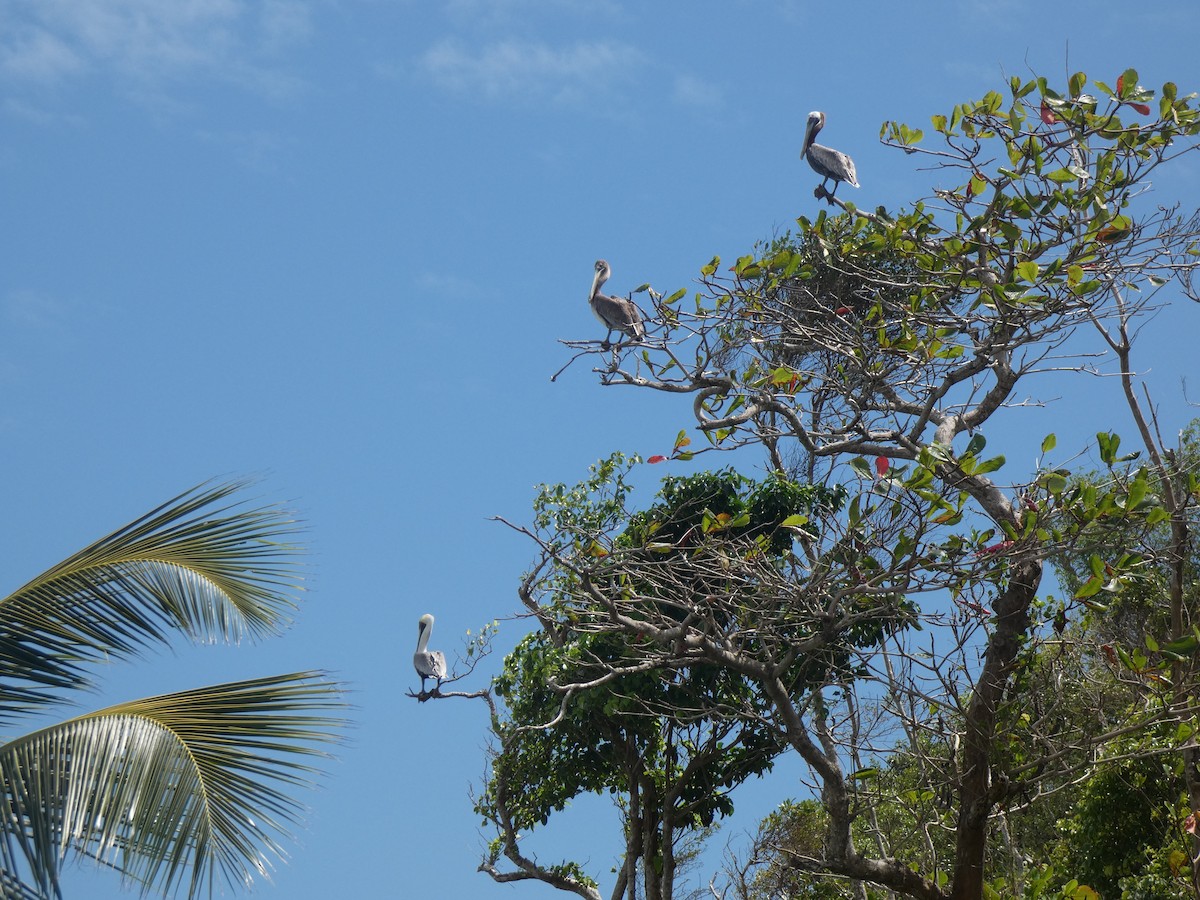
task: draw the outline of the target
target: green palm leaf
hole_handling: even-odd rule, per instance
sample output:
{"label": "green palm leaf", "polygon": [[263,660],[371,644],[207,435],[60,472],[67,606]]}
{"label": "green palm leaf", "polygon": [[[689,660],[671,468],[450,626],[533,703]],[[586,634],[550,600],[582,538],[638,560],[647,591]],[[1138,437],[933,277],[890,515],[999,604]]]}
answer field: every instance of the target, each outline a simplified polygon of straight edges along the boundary
{"label": "green palm leaf", "polygon": [[166,642],[168,631],[181,630],[196,641],[233,641],[277,633],[289,623],[301,577],[293,546],[284,540],[297,532],[296,523],[278,506],[252,508],[224,502],[243,482],[196,487],[75,554],[0,601],[0,721],[61,701],[62,689],[88,687],[91,683],[82,665],[93,660],[134,655],[152,643]]}
{"label": "green palm leaf", "polygon": [[[266,876],[303,807],[286,792],[311,783],[317,770],[312,764],[344,722],[329,713],[343,706],[337,685],[317,673],[299,673],[189,691],[121,704],[44,729],[0,746],[0,771],[7,789],[0,815],[0,887],[6,897],[58,896],[58,872],[68,853],[83,853],[115,866],[145,890],[171,894],[183,886],[190,897],[207,888],[248,884],[254,875]],[[33,887],[15,888],[16,873],[28,870]]]}

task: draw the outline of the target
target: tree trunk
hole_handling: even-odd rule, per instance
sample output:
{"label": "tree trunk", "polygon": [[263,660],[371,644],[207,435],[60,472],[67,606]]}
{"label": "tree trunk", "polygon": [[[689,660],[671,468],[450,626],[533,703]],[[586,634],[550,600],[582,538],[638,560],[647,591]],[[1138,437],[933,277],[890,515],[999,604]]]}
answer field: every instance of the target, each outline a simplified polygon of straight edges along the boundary
{"label": "tree trunk", "polygon": [[989,813],[1004,791],[993,785],[991,775],[991,751],[995,743],[997,709],[1011,678],[1015,661],[1030,624],[1029,611],[1040,582],[1043,567],[1038,562],[1013,560],[1007,587],[995,601],[996,623],[988,644],[983,665],[966,716],[962,758],[963,774],[961,780],[953,888],[951,894],[952,900],[982,900]]}

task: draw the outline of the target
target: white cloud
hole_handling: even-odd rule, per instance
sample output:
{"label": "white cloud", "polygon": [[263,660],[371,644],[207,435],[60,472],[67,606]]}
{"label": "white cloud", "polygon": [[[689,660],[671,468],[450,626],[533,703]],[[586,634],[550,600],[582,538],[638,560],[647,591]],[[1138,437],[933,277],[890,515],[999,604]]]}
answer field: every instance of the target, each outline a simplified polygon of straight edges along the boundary
{"label": "white cloud", "polygon": [[720,88],[695,76],[684,74],[679,74],[675,76],[674,91],[674,97],[676,101],[685,105],[708,108],[719,106],[723,100],[723,93]]}
{"label": "white cloud", "polygon": [[14,325],[42,329],[56,327],[67,319],[67,311],[62,301],[50,296],[26,289],[21,289],[8,292],[3,301],[3,310],[6,319]]}
{"label": "white cloud", "polygon": [[489,98],[506,98],[532,101],[548,99],[560,102],[574,102],[595,98],[630,80],[642,63],[642,55],[630,46],[612,42],[581,42],[559,48],[536,42],[513,40],[495,42],[476,51],[467,50],[459,41],[448,39],[435,45],[421,57],[420,66],[439,87],[457,92],[481,94]]}
{"label": "white cloud", "polygon": [[87,67],[84,59],[64,41],[42,28],[30,27],[17,30],[0,50],[0,66],[6,75],[14,78],[45,82],[57,81],[62,77],[79,73]]}
{"label": "white cloud", "polygon": [[[444,0],[444,11],[452,18],[461,23],[488,27],[549,13],[562,13],[576,16],[617,15],[621,13],[621,5],[613,0]],[[428,0],[417,0],[422,3]]]}
{"label": "white cloud", "polygon": [[261,4],[259,14],[260,24],[264,45],[271,50],[280,50],[306,42],[313,35],[312,8],[310,4],[296,0],[265,0]]}
{"label": "white cloud", "polygon": [[0,0],[0,18],[7,25],[0,39],[0,69],[13,78],[48,82],[87,72],[104,71],[139,85],[156,84],[172,79],[200,75],[233,82],[267,93],[277,93],[290,81],[263,63],[261,58],[305,40],[312,34],[310,0],[51,0]]}

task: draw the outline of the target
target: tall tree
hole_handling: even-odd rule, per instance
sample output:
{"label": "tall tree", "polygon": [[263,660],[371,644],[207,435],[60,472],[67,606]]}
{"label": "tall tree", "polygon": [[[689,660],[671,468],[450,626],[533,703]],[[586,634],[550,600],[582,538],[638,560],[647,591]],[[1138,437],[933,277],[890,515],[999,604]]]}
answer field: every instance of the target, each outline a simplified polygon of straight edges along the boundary
{"label": "tall tree", "polygon": [[[575,864],[546,869],[535,866],[517,847],[516,835],[546,822],[573,798],[587,792],[615,794],[621,810],[626,850],[613,896],[672,900],[680,846],[734,809],[729,794],[740,783],[767,770],[787,746],[767,720],[770,706],[739,673],[714,665],[659,664],[636,639],[595,625],[603,607],[582,610],[576,598],[590,589],[632,591],[682,623],[696,595],[730,590],[724,558],[756,556],[766,577],[787,565],[793,528],[816,534],[820,517],[838,509],[841,492],[801,487],[778,477],[756,482],[729,471],[666,480],[657,503],[626,521],[624,477],[634,461],[616,456],[597,465],[593,481],[571,490],[562,485],[542,488],[535,535],[557,542],[567,522],[572,530],[591,522],[591,542],[574,548],[588,570],[558,566],[532,572],[522,590],[523,601],[541,627],[511,653],[491,690],[505,708],[495,726],[497,749],[478,810],[497,825],[498,836],[485,869],[500,881],[536,878],[588,897],[598,896],[594,882]],[[820,664],[795,656],[788,677],[791,692],[802,694],[834,663],[844,664],[850,653],[844,647]],[[625,561],[639,558],[658,571],[653,577],[640,570],[632,581]],[[878,642],[882,628],[863,628],[856,640]],[[758,585],[745,581],[743,602],[754,603]],[[496,868],[501,854],[515,864],[515,872]]]}
{"label": "tall tree", "polygon": [[[535,569],[554,582],[553,615],[624,640],[622,657],[608,672],[717,668],[743,679],[769,711],[757,714],[808,766],[823,812],[823,840],[789,857],[793,867],[898,894],[932,900],[977,900],[983,896],[994,816],[1060,778],[1082,741],[1092,748],[1136,729],[1190,718],[1195,712],[1185,689],[1110,728],[1080,731],[1046,711],[1034,672],[1047,623],[1040,594],[1045,561],[1108,518],[1171,519],[1184,540],[1185,501],[1149,497],[1144,476],[1088,491],[1050,467],[1056,436],[1043,440],[1044,467],[995,479],[1006,457],[984,449],[1007,436],[1033,375],[1057,378],[1055,393],[1067,394],[1093,354],[1108,350],[1129,374],[1133,336],[1157,289],[1170,282],[1193,300],[1200,214],[1148,204],[1142,190],[1157,169],[1196,149],[1200,120],[1194,101],[1168,82],[1156,96],[1129,69],[1112,86],[1077,73],[1061,91],[1041,79],[1011,79],[1008,100],[996,91],[931,120],[940,146],[927,148],[921,131],[893,121],[882,128],[884,144],[925,158],[937,169],[938,187],[905,209],[865,211],[826,195],[843,213],[799,219],[797,236],[738,259],[726,275],[717,258],[700,270],[703,288],[687,306],[685,290],[657,300],[648,339],[635,353],[606,348],[601,382],[690,396],[697,425],[714,450],[758,445],[780,478],[846,492],[847,501],[813,534],[799,526],[781,564],[768,565],[750,546],[720,555],[698,581],[690,572],[691,550],[676,534],[662,539],[667,557],[622,548],[614,541],[638,516],[623,507],[606,518],[560,516],[555,534],[535,534],[541,555]],[[945,809],[927,824],[954,836],[913,851],[871,824],[870,792],[889,747],[911,754],[920,792],[945,798]],[[1093,604],[1096,592],[1136,575],[1137,557],[1114,548],[1086,586],[1057,610],[1069,622]],[[1173,586],[1173,633],[1182,635],[1184,592]],[[806,660],[814,683],[797,693],[792,674]],[[1145,441],[1154,444],[1150,420],[1129,401]],[[856,637],[882,620],[895,623],[870,642]],[[557,679],[551,688],[566,697],[585,685]],[[1100,438],[1102,455],[1115,453],[1112,437]],[[917,628],[898,627],[919,607]]]}
{"label": "tall tree", "polygon": [[[318,672],[300,672],[137,700],[73,718],[0,743],[0,770],[4,786],[0,824],[0,894],[21,898],[61,897],[60,869],[69,856],[91,857],[115,869],[145,892],[197,896],[212,888],[249,885],[254,875],[265,876],[302,807],[291,793],[310,782],[339,724],[339,687]],[[134,657],[180,632],[197,642],[234,641],[277,634],[290,620],[301,575],[292,538],[297,526],[282,508],[249,506],[230,499],[241,483],[194,488],[85,548],[0,600],[0,716],[8,726],[67,702],[74,692],[94,688],[94,663]]]}

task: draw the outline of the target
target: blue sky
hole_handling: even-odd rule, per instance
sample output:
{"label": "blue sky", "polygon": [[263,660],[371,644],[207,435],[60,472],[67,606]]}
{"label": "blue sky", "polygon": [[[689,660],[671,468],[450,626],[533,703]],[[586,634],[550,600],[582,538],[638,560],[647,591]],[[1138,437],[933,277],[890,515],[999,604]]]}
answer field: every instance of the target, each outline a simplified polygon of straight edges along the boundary
{"label": "blue sky", "polygon": [[[489,517],[525,518],[537,483],[582,478],[589,463],[613,450],[663,454],[690,420],[688,403],[599,386],[581,362],[550,383],[570,353],[557,340],[602,337],[585,301],[596,257],[613,263],[612,294],[648,281],[667,293],[687,284],[715,253],[731,259],[816,209],[814,174],[797,157],[808,110],[828,113],[823,141],[854,156],[862,190],[839,192],[865,206],[898,205],[928,192],[935,176],[876,140],[886,118],[927,127],[928,117],[1034,71],[1060,83],[1079,68],[1110,83],[1129,65],[1149,87],[1174,79],[1183,93],[1200,88],[1192,25],[1182,4],[992,2],[820,4],[750,0],[658,4],[589,0],[0,0],[0,433],[9,475],[4,479],[6,592],[82,545],[191,485],[215,476],[262,475],[255,494],[292,505],[307,522],[312,577],[302,617],[286,638],[242,649],[177,647],[141,664],[114,666],[94,704],[243,677],[322,666],[352,684],[356,724],[320,792],[293,856],[258,897],[548,896],[547,888],[497,886],[475,871],[483,841],[466,792],[483,773],[484,710],[467,703],[416,704],[402,695],[417,684],[410,662],[420,613],[438,615],[433,644],[452,653],[465,630],[510,613],[531,548]],[[1186,419],[1178,377],[1187,373],[1198,312],[1181,304],[1152,323],[1153,372],[1168,434]],[[1048,410],[1029,410],[1004,437],[1015,477],[1028,471],[1043,433],[1058,430],[1060,450],[1123,420],[1095,421],[1096,407],[1068,397]],[[570,832],[529,838],[544,860],[569,852],[609,885],[619,838],[608,804],[596,800],[569,812]],[[788,767],[751,787],[713,854],[799,786]],[[1155,185],[1163,200],[1200,206],[1200,166],[1192,158]],[[72,875],[73,896],[120,897],[112,879],[90,871]],[[511,646],[524,626],[505,622],[500,643]],[[1055,384],[1040,401],[1067,393]]]}

